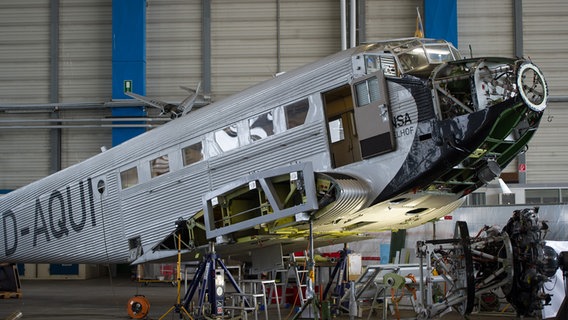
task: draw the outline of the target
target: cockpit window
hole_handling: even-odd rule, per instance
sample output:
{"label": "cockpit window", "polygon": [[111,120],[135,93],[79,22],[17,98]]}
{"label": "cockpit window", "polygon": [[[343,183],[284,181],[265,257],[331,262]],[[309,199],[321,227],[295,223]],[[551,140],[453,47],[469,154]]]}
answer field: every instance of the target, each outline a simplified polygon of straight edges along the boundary
{"label": "cockpit window", "polygon": [[370,74],[380,70],[385,75],[392,76],[396,76],[398,75],[396,63],[394,57],[391,55],[365,55],[366,70],[367,74]]}
{"label": "cockpit window", "polygon": [[453,61],[459,59],[459,56],[454,58],[454,54],[448,45],[427,45],[425,47],[430,63],[441,63],[449,61]]}
{"label": "cockpit window", "polygon": [[450,61],[461,59],[459,52],[449,43],[442,40],[422,39],[412,38],[378,43],[369,48],[365,55],[365,64],[367,75],[380,70],[384,75],[393,76],[398,76],[402,73],[419,72],[431,69],[431,66]]}
{"label": "cockpit window", "polygon": [[427,58],[423,48],[421,47],[417,47],[407,51],[399,54],[398,57],[402,68],[404,72],[408,72],[417,69],[423,68],[428,66],[429,64],[428,58]]}

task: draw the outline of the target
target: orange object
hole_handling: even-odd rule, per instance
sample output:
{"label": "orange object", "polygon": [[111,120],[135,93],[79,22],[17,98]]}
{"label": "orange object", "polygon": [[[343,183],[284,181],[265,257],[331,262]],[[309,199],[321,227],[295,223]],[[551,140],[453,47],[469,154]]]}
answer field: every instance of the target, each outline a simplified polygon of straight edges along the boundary
{"label": "orange object", "polygon": [[145,318],[148,313],[150,308],[150,304],[148,300],[145,296],[141,295],[136,295],[130,299],[127,304],[127,311],[129,316],[134,319],[140,319]]}

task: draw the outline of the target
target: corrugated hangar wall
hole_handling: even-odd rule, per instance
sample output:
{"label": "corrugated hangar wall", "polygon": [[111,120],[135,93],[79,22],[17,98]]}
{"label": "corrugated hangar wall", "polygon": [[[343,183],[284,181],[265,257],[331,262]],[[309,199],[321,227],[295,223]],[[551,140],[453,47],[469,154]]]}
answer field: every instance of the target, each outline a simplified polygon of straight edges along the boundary
{"label": "corrugated hangar wall", "polygon": [[[112,71],[111,31],[112,25],[111,0],[79,2],[71,0],[60,0],[59,11],[60,16],[59,39],[59,102],[79,103],[90,102],[101,102],[110,100],[111,79]],[[99,152],[102,146],[111,147],[111,130],[96,128],[67,128],[61,129],[61,167],[65,168],[81,161]],[[101,108],[96,110],[91,109],[78,111],[74,110],[60,112],[60,118],[96,119],[110,116],[110,108]]]}
{"label": "corrugated hangar wall", "polygon": [[[13,103],[24,104],[53,102],[51,83],[57,83],[57,102],[106,102],[111,98],[111,57],[112,1],[80,2],[69,0],[59,0],[58,61],[57,82],[50,81],[51,0],[9,1],[0,2],[0,29],[2,52],[0,59],[0,104]],[[212,98],[216,100],[267,78],[280,71],[286,71],[340,50],[340,6],[337,0],[281,1],[249,0],[245,1],[213,0],[211,4],[211,48]],[[202,78],[202,1],[164,0],[147,2],[147,95],[169,101],[179,101],[186,96],[180,85],[194,87]],[[523,54],[532,58],[545,71],[552,96],[566,96],[564,53],[568,45],[558,34],[566,34],[568,7],[564,0],[523,0],[522,4],[523,40]],[[470,45],[475,55],[514,55],[514,1],[476,1],[458,0],[458,47],[467,57]],[[2,150],[0,172],[0,191],[13,189],[50,174],[50,129],[0,129],[0,143]],[[566,132],[566,102],[553,102],[546,112],[542,128],[534,139],[527,154],[527,183],[566,182],[568,173],[563,167],[568,158],[566,141],[559,132]],[[360,0],[364,22],[360,37],[367,41],[412,36],[415,28],[416,7],[423,8],[423,0]],[[99,152],[101,146],[111,146],[111,132],[109,128],[67,128],[61,130],[61,167],[66,167]],[[98,110],[76,110],[59,112],[61,118],[97,119],[109,116],[110,110],[102,108]],[[45,112],[0,114],[3,120],[49,119],[53,113]]]}
{"label": "corrugated hangar wall", "polygon": [[[3,1],[0,5],[0,46],[2,54],[0,54],[0,102],[23,103],[44,103],[49,101],[50,80],[49,27],[50,23],[49,8],[49,2],[36,0],[24,3],[17,1]],[[10,190],[33,181],[48,174],[50,164],[49,130],[38,129],[29,132],[18,130],[0,130],[0,189]],[[1,115],[1,119],[9,120],[50,118],[48,113],[11,113]]]}
{"label": "corrugated hangar wall", "polygon": [[568,133],[568,90],[567,84],[568,66],[565,61],[568,50],[568,2],[561,0],[524,0],[523,5],[523,21],[524,53],[525,57],[529,57],[540,66],[546,77],[551,96],[558,98],[549,104],[538,132],[530,143],[527,155],[527,183],[568,183],[568,171],[566,167],[568,160],[568,141],[566,137]]}
{"label": "corrugated hangar wall", "polygon": [[[500,56],[515,57],[515,35],[514,30],[515,22],[513,1],[500,1],[482,0],[476,1],[458,0],[458,41],[457,45],[463,57],[480,56]],[[516,172],[518,165],[518,159],[514,159],[503,172]]]}

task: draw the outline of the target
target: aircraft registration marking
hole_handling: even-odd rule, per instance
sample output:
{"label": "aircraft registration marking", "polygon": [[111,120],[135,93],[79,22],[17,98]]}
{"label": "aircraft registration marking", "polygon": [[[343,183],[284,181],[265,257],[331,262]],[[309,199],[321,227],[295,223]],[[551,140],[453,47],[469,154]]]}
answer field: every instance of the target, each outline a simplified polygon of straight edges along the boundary
{"label": "aircraft registration marking", "polygon": [[[2,214],[2,225],[4,237],[4,249],[6,257],[13,255],[17,251],[20,238],[33,233],[32,247],[37,247],[42,235],[46,242],[50,242],[53,239],[59,239],[70,234],[71,230],[78,233],[84,230],[89,214],[92,228],[96,226],[94,195],[91,178],[84,181],[80,181],[76,187],[67,186],[63,191],[57,190],[53,190],[48,197],[36,197],[34,209],[35,211],[33,229],[29,226],[18,228],[18,223],[17,216],[11,208]],[[78,192],[80,203],[80,208],[74,208],[72,199],[73,191]]]}

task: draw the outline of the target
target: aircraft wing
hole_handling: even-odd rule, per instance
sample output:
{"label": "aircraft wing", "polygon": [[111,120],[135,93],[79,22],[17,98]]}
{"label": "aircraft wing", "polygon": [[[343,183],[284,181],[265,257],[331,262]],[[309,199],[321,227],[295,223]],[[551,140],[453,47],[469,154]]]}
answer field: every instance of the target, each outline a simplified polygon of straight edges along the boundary
{"label": "aircraft wing", "polygon": [[157,108],[161,110],[163,112],[165,112],[165,108],[168,104],[169,103],[162,101],[153,99],[131,92],[124,92],[124,94],[137,100],[142,102],[143,103],[148,106]]}

